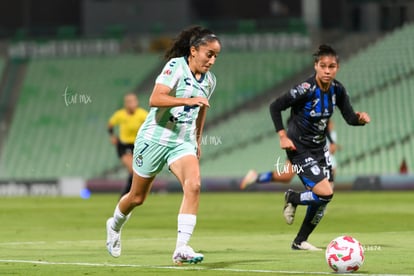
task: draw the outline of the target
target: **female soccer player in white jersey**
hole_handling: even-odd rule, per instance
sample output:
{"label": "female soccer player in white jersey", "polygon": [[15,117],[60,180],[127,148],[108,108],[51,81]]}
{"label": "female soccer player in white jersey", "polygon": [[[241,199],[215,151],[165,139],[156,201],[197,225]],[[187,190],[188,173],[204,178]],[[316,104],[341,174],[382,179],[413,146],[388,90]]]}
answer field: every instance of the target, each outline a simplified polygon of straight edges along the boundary
{"label": "female soccer player in white jersey", "polygon": [[205,256],[195,252],[188,244],[196,224],[196,217],[199,205],[200,183],[200,173],[199,162],[201,138],[210,96],[213,92],[216,84],[216,78],[209,70],[214,65],[221,48],[221,44],[217,36],[209,30],[198,26],[194,26],[181,32],[164,56],[168,61],[157,79],[149,101],[151,108],[149,113],[136,138],[134,150],[133,165],[134,174],[130,192],[121,198],[115,209],[113,216],[107,220],[107,251],[114,257],[119,257],[121,253],[121,229],[130,216],[132,210],[143,203],[150,190],[152,181],[166,163],[171,171],[181,183],[184,193],[178,217],[178,231],[176,247],[172,257],[173,262],[179,264],[184,262],[193,263],[201,262]]}

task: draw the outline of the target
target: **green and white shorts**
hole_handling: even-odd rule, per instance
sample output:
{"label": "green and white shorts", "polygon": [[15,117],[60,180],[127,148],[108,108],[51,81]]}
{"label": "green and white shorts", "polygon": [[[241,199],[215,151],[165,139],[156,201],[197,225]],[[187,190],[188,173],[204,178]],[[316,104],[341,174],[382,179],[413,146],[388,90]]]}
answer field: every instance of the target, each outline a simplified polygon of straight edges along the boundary
{"label": "green and white shorts", "polygon": [[145,178],[149,178],[154,176],[160,172],[166,163],[170,166],[173,162],[187,155],[192,155],[196,156],[196,146],[189,142],[185,142],[175,147],[170,147],[164,146],[141,137],[136,140],[134,148],[133,157],[133,168],[134,172],[140,176]]}

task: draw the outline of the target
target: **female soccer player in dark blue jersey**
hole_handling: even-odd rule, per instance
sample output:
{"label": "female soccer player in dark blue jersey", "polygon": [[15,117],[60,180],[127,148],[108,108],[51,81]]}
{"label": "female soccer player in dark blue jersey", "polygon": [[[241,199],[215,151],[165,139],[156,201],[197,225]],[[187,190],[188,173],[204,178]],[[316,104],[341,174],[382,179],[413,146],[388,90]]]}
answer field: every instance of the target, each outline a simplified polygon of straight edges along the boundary
{"label": "female soccer player in dark blue jersey", "polygon": [[[297,205],[307,205],[307,211],[301,227],[292,244],[292,249],[303,250],[321,250],[307,242],[309,236],[323,217],[325,208],[333,196],[331,162],[326,144],[326,133],[327,123],[333,112],[335,107],[339,108],[345,121],[351,125],[364,125],[370,122],[370,118],[366,112],[355,112],[350,103],[348,95],[343,85],[334,78],[339,68],[339,58],[335,50],[327,45],[321,45],[314,55],[314,75],[275,100],[270,106],[270,111],[273,122],[280,139],[280,147],[286,150],[288,159],[295,167],[298,175],[307,190],[300,193],[289,189],[285,194],[285,204],[283,213],[287,223],[292,225]],[[287,108],[291,108],[291,118],[286,132],[284,127],[281,112]]]}

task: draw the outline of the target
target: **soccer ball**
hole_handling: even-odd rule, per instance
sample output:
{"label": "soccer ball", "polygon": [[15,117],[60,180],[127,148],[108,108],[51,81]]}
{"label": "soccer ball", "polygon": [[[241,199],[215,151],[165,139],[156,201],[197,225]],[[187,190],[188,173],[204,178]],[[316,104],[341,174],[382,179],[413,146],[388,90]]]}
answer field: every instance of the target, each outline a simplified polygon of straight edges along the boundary
{"label": "soccer ball", "polygon": [[326,249],[325,255],[328,265],[336,272],[340,273],[357,271],[362,265],[364,261],[364,251],[362,245],[357,240],[352,237],[348,236],[340,236],[330,242]]}

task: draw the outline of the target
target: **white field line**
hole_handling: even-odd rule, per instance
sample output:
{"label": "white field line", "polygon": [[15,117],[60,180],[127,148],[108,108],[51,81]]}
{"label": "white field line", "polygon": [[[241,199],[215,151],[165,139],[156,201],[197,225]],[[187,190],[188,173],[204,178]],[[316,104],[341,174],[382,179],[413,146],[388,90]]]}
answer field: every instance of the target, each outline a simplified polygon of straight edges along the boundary
{"label": "white field line", "polygon": [[[128,264],[121,264],[99,263],[75,262],[52,262],[44,261],[26,260],[0,259],[0,263],[17,263],[36,264],[40,265],[73,266],[105,267],[130,267],[141,268],[154,269],[177,270],[185,270],[214,271],[232,272],[245,273],[263,273],[286,274],[300,274],[323,275],[332,275],[332,272],[320,272],[298,271],[272,270],[258,270],[223,268],[211,268],[200,266],[154,266],[150,265]],[[352,276],[413,276],[414,274],[380,274],[352,273]]]}
{"label": "white field line", "polygon": [[[36,245],[47,244],[47,243],[51,244],[55,243],[60,244],[67,244],[74,243],[72,244],[89,243],[103,243],[107,242],[104,239],[100,240],[71,240],[51,241],[27,241],[17,242],[19,241],[13,242],[0,242],[0,246],[15,245]],[[157,240],[161,241],[170,240],[176,240],[176,237],[166,238],[153,238],[149,237],[147,238],[136,238],[125,240],[126,241],[130,242],[148,240]]]}

